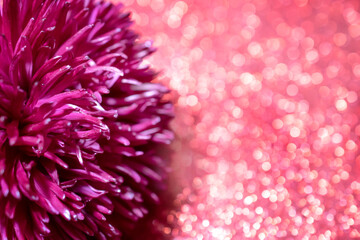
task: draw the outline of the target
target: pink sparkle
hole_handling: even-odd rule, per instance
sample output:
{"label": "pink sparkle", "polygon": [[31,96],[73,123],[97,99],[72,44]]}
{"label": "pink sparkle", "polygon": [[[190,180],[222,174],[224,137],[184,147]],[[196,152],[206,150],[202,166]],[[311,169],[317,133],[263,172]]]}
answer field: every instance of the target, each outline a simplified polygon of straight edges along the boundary
{"label": "pink sparkle", "polygon": [[359,208],[360,190],[358,146],[360,132],[358,94],[360,87],[360,58],[359,54],[360,32],[360,3],[354,0],[316,1],[300,0],[249,1],[229,0],[202,1],[198,0],[127,0],[124,4],[134,12],[133,16],[146,37],[153,38],[158,51],[149,61],[158,69],[163,69],[162,81],[173,90],[171,97],[176,101],[177,117],[172,124],[178,138],[174,145],[175,150],[173,188],[180,191],[175,201],[178,210],[169,212],[167,220],[176,227],[163,229],[164,234],[176,240],[195,239],[343,239],[360,238],[360,212]]}

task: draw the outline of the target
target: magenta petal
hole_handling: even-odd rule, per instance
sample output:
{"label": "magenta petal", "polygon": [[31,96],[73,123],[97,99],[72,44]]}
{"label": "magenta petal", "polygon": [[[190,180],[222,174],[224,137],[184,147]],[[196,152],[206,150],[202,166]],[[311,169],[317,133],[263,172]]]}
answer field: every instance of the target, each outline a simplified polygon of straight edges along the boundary
{"label": "magenta petal", "polygon": [[97,210],[102,213],[105,214],[111,214],[112,212],[113,211],[105,207],[100,205],[96,205]]}
{"label": "magenta petal", "polygon": [[19,223],[20,222],[15,221],[14,226],[15,233],[18,240],[25,240],[24,232],[23,232],[21,227]]}
{"label": "magenta petal", "polygon": [[58,164],[64,168],[68,168],[68,165],[62,160],[53,153],[51,152],[48,152],[44,153],[44,156],[49,159],[53,161]]}
{"label": "magenta petal", "polygon": [[97,198],[105,194],[107,192],[103,190],[100,190],[96,189],[90,185],[83,183],[82,184],[78,184],[78,185],[74,187],[74,190],[80,194],[84,195],[85,196],[93,198]]}
{"label": "magenta petal", "polygon": [[6,202],[5,211],[6,215],[11,219],[15,218],[14,217],[15,212],[17,204],[17,202],[12,200],[8,200],[7,204]]}
{"label": "magenta petal", "polygon": [[17,165],[16,170],[16,177],[19,184],[19,189],[20,187],[21,192],[30,198],[36,198],[35,194],[36,193],[32,192],[30,182],[28,177],[20,161],[16,164]]}
{"label": "magenta petal", "polygon": [[6,165],[6,159],[4,158],[0,158],[0,176],[4,174],[6,166],[5,163]]}
{"label": "magenta petal", "polygon": [[38,211],[34,210],[33,212],[32,210],[32,214],[34,221],[35,228],[36,228],[41,232],[46,234],[50,233],[50,229],[45,224],[49,222],[49,218],[44,218],[43,214],[42,214]]}
{"label": "magenta petal", "polygon": [[56,64],[60,61],[62,57],[60,56],[56,56],[50,59],[43,65],[41,67],[34,75],[32,78],[31,83],[35,82],[39,80],[39,77],[41,77],[50,71],[50,70],[56,66]]}
{"label": "magenta petal", "polygon": [[80,43],[79,42],[79,41],[86,37],[88,33],[93,27],[94,25],[92,24],[90,24],[84,27],[80,30],[73,36],[64,43],[58,50],[55,54],[55,56],[60,56],[64,55],[64,53],[71,50],[74,46],[74,44]]}
{"label": "magenta petal", "polygon": [[111,88],[119,78],[120,77],[124,75],[124,73],[119,69],[114,67],[106,66],[97,66],[93,67],[89,67],[86,69],[86,73],[105,73],[106,75],[110,75],[110,77],[111,79],[105,82],[106,86],[109,88]]}
{"label": "magenta petal", "polygon": [[131,168],[125,165],[121,166],[122,165],[118,165],[114,167],[117,169],[117,170],[122,172],[131,177],[134,181],[138,183],[141,182],[141,178],[139,174]]}
{"label": "magenta petal", "polygon": [[9,143],[10,145],[14,145],[16,142],[19,136],[18,123],[18,121],[12,121],[9,125],[8,123],[7,130],[7,134],[9,139]]}
{"label": "magenta petal", "polygon": [[7,197],[9,193],[9,189],[8,185],[5,180],[5,179],[2,178],[0,181],[1,190],[4,197]]}

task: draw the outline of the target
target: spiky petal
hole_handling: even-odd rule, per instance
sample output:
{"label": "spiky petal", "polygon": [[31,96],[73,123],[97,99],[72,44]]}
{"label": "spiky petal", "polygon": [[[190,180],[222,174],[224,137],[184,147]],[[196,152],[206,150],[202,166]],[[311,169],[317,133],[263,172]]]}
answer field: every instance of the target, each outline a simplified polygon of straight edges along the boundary
{"label": "spiky petal", "polygon": [[165,175],[164,169],[165,163],[157,154],[156,149],[160,143],[169,143],[173,136],[168,129],[168,122],[172,114],[172,105],[161,100],[167,89],[162,86],[151,82],[155,75],[152,70],[142,65],[142,59],[153,51],[149,43],[141,44],[137,42],[137,35],[129,29],[131,22],[128,14],[120,12],[121,5],[115,6],[105,1],[87,0],[4,0],[1,6],[0,29],[0,172],[0,239],[87,239],[92,236],[98,239],[119,239],[122,234],[130,235],[131,225],[148,213],[147,204],[159,201],[156,192]]}

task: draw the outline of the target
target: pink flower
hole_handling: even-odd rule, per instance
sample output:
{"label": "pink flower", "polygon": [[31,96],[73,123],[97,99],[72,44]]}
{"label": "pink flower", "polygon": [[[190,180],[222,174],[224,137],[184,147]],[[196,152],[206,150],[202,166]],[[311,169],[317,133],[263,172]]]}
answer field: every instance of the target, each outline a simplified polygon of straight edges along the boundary
{"label": "pink flower", "polygon": [[168,88],[151,82],[155,75],[153,71],[142,64],[142,59],[153,51],[149,43],[141,44],[137,42],[137,36],[130,28],[129,14],[120,12],[120,7],[104,1],[88,0],[4,0],[1,7],[0,30],[0,135],[0,239],[86,239],[92,236],[97,239],[119,239],[121,235],[132,236],[131,227],[147,213],[149,204],[159,202],[157,192],[165,176],[166,162],[157,153],[158,144],[169,143],[174,135],[167,128],[172,115],[172,105],[161,100]]}

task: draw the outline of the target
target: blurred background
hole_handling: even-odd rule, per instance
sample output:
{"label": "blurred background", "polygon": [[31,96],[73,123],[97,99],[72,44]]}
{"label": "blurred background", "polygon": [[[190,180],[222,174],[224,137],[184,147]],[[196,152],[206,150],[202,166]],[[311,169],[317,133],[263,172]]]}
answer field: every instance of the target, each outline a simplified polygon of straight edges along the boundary
{"label": "blurred background", "polygon": [[175,103],[176,118],[171,122],[177,138],[173,144],[174,151],[170,190],[175,195],[174,210],[166,210],[165,221],[153,223],[162,233],[164,238],[180,240],[189,239],[203,240],[258,239],[360,239],[360,186],[359,171],[360,159],[358,155],[360,128],[359,121],[360,57],[359,53],[360,27],[359,1],[354,0],[185,0],[122,0],[127,11],[131,11],[135,29],[140,33],[142,41],[151,39],[158,51],[146,60],[161,72],[158,80],[173,90],[168,97]]}

